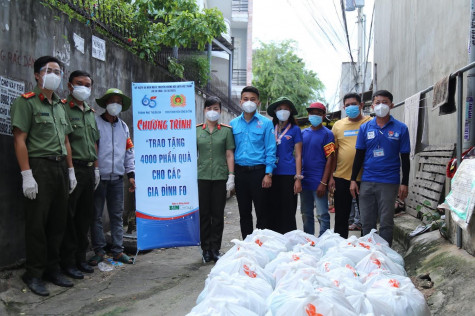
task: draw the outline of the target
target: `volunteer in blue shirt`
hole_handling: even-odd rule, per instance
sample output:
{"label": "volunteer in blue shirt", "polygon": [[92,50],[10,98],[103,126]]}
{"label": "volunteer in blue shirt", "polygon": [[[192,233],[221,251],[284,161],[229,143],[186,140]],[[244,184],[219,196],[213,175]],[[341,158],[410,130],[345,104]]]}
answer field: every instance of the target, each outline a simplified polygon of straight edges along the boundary
{"label": "volunteer in blue shirt", "polygon": [[272,186],[269,190],[266,204],[269,209],[269,228],[275,231],[283,234],[296,229],[296,221],[295,217],[297,205],[297,194],[302,190],[301,181],[303,177],[301,174],[302,164],[301,160],[302,146],[302,139],[301,132],[294,117],[298,113],[292,101],[285,97],[280,97],[266,109],[268,114],[273,117],[274,131],[274,136],[277,147],[276,156],[276,167],[273,172]]}
{"label": "volunteer in blue shirt", "polygon": [[320,102],[311,103],[307,110],[309,115],[308,118],[312,127],[305,129],[302,133],[303,144],[302,157],[302,174],[304,178],[302,180],[302,191],[300,195],[301,201],[301,210],[304,227],[305,232],[313,235],[315,232],[314,208],[316,208],[317,218],[320,225],[319,236],[323,234],[327,229],[330,229],[330,216],[328,210],[328,182],[330,178],[335,156],[334,137],[331,131],[321,124],[326,113],[326,107]]}
{"label": "volunteer in blue shirt", "polygon": [[[394,106],[392,93],[383,89],[374,93],[372,106],[376,116],[373,120],[363,124],[360,128],[357,138],[356,147],[356,153],[352,171],[350,190],[353,197],[359,194],[359,202],[363,234],[368,234],[372,229],[376,229],[378,214],[380,218],[379,235],[392,245],[394,220],[393,222],[395,200],[398,196],[402,201],[407,197],[410,165],[409,159],[410,147],[409,135],[407,126],[390,115],[390,109]],[[363,168],[362,180],[359,190],[356,182],[356,178],[362,166]],[[400,170],[402,164],[402,179],[400,179]]]}
{"label": "volunteer in blue shirt", "polygon": [[253,231],[252,204],[254,203],[256,218],[256,227],[260,229],[268,228],[268,216],[265,210],[265,190],[271,187],[272,183],[272,174],[275,164],[276,143],[274,138],[272,121],[255,111],[260,104],[259,97],[259,92],[257,88],[249,86],[242,89],[240,103],[244,111],[241,115],[231,121],[236,147],[235,152],[235,184],[236,194],[240,216],[240,221],[241,231],[243,239]]}

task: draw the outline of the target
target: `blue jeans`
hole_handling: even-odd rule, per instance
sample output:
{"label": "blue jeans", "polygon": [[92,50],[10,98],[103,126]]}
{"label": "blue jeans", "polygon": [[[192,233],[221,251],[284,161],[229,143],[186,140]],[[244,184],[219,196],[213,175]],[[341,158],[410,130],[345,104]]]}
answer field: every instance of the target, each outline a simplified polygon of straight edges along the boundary
{"label": "blue jeans", "polygon": [[319,237],[328,229],[330,229],[330,216],[328,210],[328,195],[327,191],[323,197],[318,197],[315,190],[303,190],[300,194],[301,204],[301,211],[303,222],[305,232],[313,235],[315,234],[314,213],[314,207],[316,207],[317,213],[317,218],[319,222],[320,226]]}
{"label": "blue jeans", "polygon": [[119,255],[123,250],[123,221],[122,219],[124,207],[124,193],[123,178],[115,180],[101,180],[97,188],[94,193],[94,214],[91,232],[92,246],[96,254],[104,254],[105,252],[104,247],[106,246],[106,242],[103,230],[102,217],[105,203],[107,200],[107,206],[110,222],[112,245],[111,251],[114,256]]}

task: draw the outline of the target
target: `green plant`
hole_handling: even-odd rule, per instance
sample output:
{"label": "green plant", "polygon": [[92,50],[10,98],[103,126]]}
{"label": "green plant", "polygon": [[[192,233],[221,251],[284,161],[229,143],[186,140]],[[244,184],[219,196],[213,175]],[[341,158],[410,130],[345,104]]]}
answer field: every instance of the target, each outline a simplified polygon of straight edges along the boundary
{"label": "green plant", "polygon": [[[50,8],[54,7],[64,12],[70,19],[74,18],[88,26],[94,26],[96,31],[107,36],[118,44],[135,53],[141,58],[153,62],[153,56],[164,47],[191,47],[195,45],[201,50],[216,37],[226,30],[222,13],[216,9],[200,9],[194,0],[84,0],[83,7],[85,15],[81,15],[66,4],[58,0],[43,0],[42,4]],[[121,30],[123,34],[131,34],[126,38],[118,39],[107,32],[107,29],[97,28],[104,20],[108,22],[106,27],[111,27],[116,30]],[[173,63],[170,67],[180,73]]]}
{"label": "green plant", "polygon": [[184,67],[185,71],[185,76],[187,79],[194,80],[197,86],[203,88],[208,82],[210,78],[209,72],[210,70],[210,64],[207,56],[199,55],[190,55],[192,56],[187,56],[179,59],[181,63]]}
{"label": "green plant", "polygon": [[175,58],[169,57],[168,58],[168,70],[171,74],[180,78],[184,78],[184,66],[179,63],[178,62]]}

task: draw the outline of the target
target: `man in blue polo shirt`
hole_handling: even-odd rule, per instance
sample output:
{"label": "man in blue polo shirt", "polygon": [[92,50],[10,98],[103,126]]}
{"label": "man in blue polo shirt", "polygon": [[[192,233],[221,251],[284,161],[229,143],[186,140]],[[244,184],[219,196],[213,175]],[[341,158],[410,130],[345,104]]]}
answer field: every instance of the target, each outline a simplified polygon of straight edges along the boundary
{"label": "man in blue polo shirt", "polygon": [[235,142],[235,184],[236,194],[240,216],[240,221],[241,231],[243,239],[253,231],[252,208],[252,203],[254,203],[256,218],[256,227],[260,229],[268,228],[268,217],[265,206],[265,191],[272,186],[272,172],[275,167],[276,153],[276,143],[274,138],[272,121],[255,111],[260,103],[259,98],[259,92],[257,88],[249,86],[242,89],[240,102],[244,111],[241,115],[231,121]]}
{"label": "man in blue polo shirt", "polygon": [[[402,201],[407,197],[410,165],[409,159],[410,143],[408,129],[405,124],[393,118],[389,113],[394,104],[392,94],[384,89],[374,93],[372,106],[376,116],[373,120],[363,124],[359,130],[356,145],[356,153],[351,177],[350,191],[354,199],[359,193],[359,203],[363,231],[363,235],[368,234],[377,224],[378,214],[380,218],[379,235],[392,245],[394,220],[393,222],[395,200],[398,196]],[[355,179],[363,165],[363,171],[361,185],[359,190]],[[402,181],[400,177],[400,169],[402,165]]]}

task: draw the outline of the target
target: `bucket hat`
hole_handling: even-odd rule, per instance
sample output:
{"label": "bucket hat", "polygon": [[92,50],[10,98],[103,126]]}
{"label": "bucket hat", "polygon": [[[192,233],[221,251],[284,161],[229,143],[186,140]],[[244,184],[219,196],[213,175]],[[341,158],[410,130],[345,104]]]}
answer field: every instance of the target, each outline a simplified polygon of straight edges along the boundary
{"label": "bucket hat", "polygon": [[122,97],[122,112],[123,112],[129,109],[131,105],[131,99],[123,93],[120,89],[115,88],[111,88],[106,91],[106,92],[101,98],[97,99],[96,100],[97,104],[103,108],[106,108],[106,103],[110,96],[114,95],[118,95]]}

